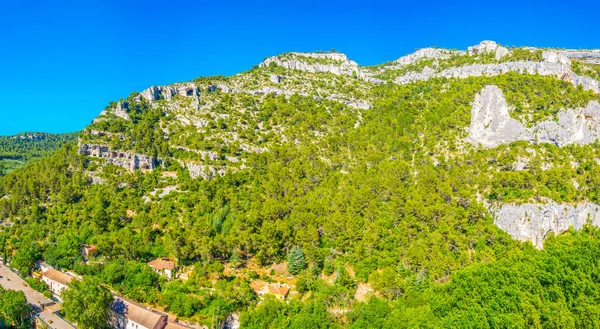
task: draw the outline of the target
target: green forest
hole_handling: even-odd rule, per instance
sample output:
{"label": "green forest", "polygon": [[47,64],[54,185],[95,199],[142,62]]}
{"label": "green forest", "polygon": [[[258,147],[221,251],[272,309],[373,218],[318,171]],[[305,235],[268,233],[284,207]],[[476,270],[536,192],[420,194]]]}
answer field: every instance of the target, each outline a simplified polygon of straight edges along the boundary
{"label": "green forest", "polygon": [[28,162],[33,159],[50,156],[66,143],[76,141],[78,133],[58,134],[36,133],[22,133],[11,136],[0,136],[0,175],[22,167]]}
{"label": "green forest", "polygon": [[[226,103],[248,102],[247,122],[260,121],[263,127],[285,127],[280,136],[246,128],[234,131],[245,141],[269,148],[267,152],[247,152],[241,145],[206,136],[191,136],[182,126],[170,125],[171,139],[190,147],[242,157],[244,162],[209,180],[195,178],[175,160],[186,150],[173,148],[166,140],[164,123],[174,118],[168,111],[128,97],[131,122],[117,118],[92,125],[112,134],[111,147],[163,158],[162,165],[152,172],[132,171],[79,154],[74,135],[48,136],[41,141],[0,139],[1,157],[23,161],[43,157],[0,178],[0,221],[15,223],[0,229],[0,254],[24,275],[32,272],[38,259],[86,277],[71,293],[74,299],[84,286],[105,286],[134,300],[207,326],[216,326],[232,313],[239,313],[243,328],[600,328],[600,230],[587,225],[584,229],[547,237],[542,251],[528,242],[520,243],[495,226],[487,205],[492,202],[519,203],[544,200],[571,203],[583,201],[600,202],[600,153],[599,144],[565,146],[516,142],[484,150],[465,143],[473,98],[484,86],[492,84],[502,89],[512,109],[511,116],[527,125],[554,117],[560,109],[581,107],[600,96],[555,78],[510,73],[493,77],[438,79],[406,85],[385,84],[372,88],[373,108],[360,114],[342,103],[302,96],[269,96],[253,101],[250,97],[217,95]],[[294,292],[284,301],[257,297],[251,286],[256,279],[277,282],[288,277]],[[174,258],[182,269],[192,269],[188,281],[167,281],[144,263],[160,257]],[[225,136],[237,129],[229,114],[208,124],[214,135]],[[85,263],[79,249],[82,243],[96,245],[100,255]],[[519,172],[510,167],[520,156],[531,156],[530,166]],[[367,286],[373,291],[362,299],[356,293]],[[68,313],[77,314],[76,308],[66,302]],[[168,187],[174,191],[159,197]],[[220,157],[213,164],[226,163]],[[232,108],[222,104],[224,113]]]}

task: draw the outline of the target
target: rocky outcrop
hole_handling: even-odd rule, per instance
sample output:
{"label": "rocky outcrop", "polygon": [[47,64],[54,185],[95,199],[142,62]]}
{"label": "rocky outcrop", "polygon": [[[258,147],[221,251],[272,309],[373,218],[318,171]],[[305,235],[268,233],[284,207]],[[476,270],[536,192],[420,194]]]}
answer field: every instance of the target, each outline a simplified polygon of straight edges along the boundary
{"label": "rocky outcrop", "polygon": [[481,92],[475,96],[471,114],[471,123],[467,140],[469,142],[476,145],[481,145],[485,147],[495,147],[503,143],[508,143],[527,138],[526,129],[520,122],[510,117],[507,103],[502,92],[497,86],[490,85],[483,88]]}
{"label": "rocky outcrop", "polygon": [[183,84],[170,86],[153,86],[143,91],[140,96],[150,102],[163,99],[170,100],[176,95],[179,95],[187,97],[198,97],[199,94],[199,90],[197,86],[188,82],[187,84]]}
{"label": "rocky outcrop", "polygon": [[599,64],[600,62],[600,50],[596,49],[597,50],[578,51],[580,50],[571,50],[561,51],[560,54],[568,58],[571,58],[583,61],[584,62],[592,64]]}
{"label": "rocky outcrop", "polygon": [[272,82],[277,84],[281,83],[281,82],[283,78],[283,77],[276,75],[271,75],[269,79]]}
{"label": "rocky outcrop", "polygon": [[151,157],[145,155],[121,151],[119,150],[110,150],[110,146],[94,144],[80,143],[79,146],[79,153],[88,156],[105,159],[107,163],[111,163],[124,168],[130,171],[140,170],[147,171],[153,170],[159,161]]}
{"label": "rocky outcrop", "polygon": [[464,79],[469,77],[488,76],[493,76],[512,72],[516,72],[522,74],[536,74],[544,76],[553,76],[570,82],[577,86],[581,84],[584,89],[600,92],[600,83],[593,79],[579,76],[572,71],[569,65],[558,62],[541,62],[519,61],[517,62],[509,62],[494,64],[475,64],[458,67],[453,67],[442,71],[438,73],[431,69],[425,68],[421,73],[415,72],[410,72],[395,79],[394,82],[400,84],[406,84],[418,81],[425,81],[434,78],[455,78]]}
{"label": "rocky outcrop", "polygon": [[[272,87],[264,87],[260,89],[252,90],[246,90],[234,89],[222,84],[217,85],[210,85],[208,88],[209,92],[214,92],[218,90],[225,93],[241,93],[253,95],[267,95],[271,94],[276,95],[284,95],[288,97],[297,94],[301,96],[309,96],[309,94],[290,90],[286,90]],[[369,109],[372,107],[370,102],[363,100],[351,100],[345,99],[339,96],[331,95],[326,98],[328,100],[339,102],[351,107],[359,109]],[[318,100],[323,98],[317,97],[313,97]],[[376,79],[370,78],[373,80],[378,80]]]}
{"label": "rocky outcrop", "polygon": [[448,58],[455,54],[459,54],[461,55],[466,54],[463,52],[453,51],[445,49],[437,48],[423,48],[419,49],[413,53],[402,57],[394,61],[394,65],[386,67],[387,68],[398,69],[408,65],[414,64],[422,59],[443,59]]}
{"label": "rocky outcrop", "polygon": [[516,240],[523,241],[531,241],[536,248],[542,249],[544,238],[550,233],[558,234],[566,231],[571,227],[577,230],[581,229],[588,221],[595,226],[600,226],[600,206],[590,202],[572,205],[566,204],[561,204],[551,201],[544,204],[538,204],[532,203],[519,205],[507,204],[503,205],[496,209],[492,209],[495,225],[507,233]]}
{"label": "rocky outcrop", "polygon": [[291,53],[284,55],[270,57],[260,64],[260,67],[267,67],[273,63],[278,66],[291,70],[296,70],[315,73],[322,72],[326,72],[338,75],[344,75],[355,76],[363,80],[369,80],[369,78],[359,67],[357,63],[348,59],[345,54],[337,53]]}
{"label": "rocky outcrop", "polygon": [[469,133],[466,140],[473,145],[480,145],[484,147],[495,147],[501,144],[521,140],[537,143],[549,143],[559,146],[563,146],[571,144],[589,144],[600,138],[600,104],[596,101],[592,101],[584,108],[562,110],[557,113],[557,120],[550,120],[542,121],[529,129],[516,120],[510,117],[507,103],[501,90],[496,86],[489,85],[483,88],[481,92],[477,94],[473,103]]}
{"label": "rocky outcrop", "polygon": [[129,103],[127,102],[118,102],[116,106],[112,111],[113,114],[126,120],[130,120],[128,111],[129,107]]}
{"label": "rocky outcrop", "polygon": [[183,162],[182,161],[181,165],[188,169],[191,178],[202,178],[205,180],[211,180],[219,176],[224,176],[226,172],[224,169],[218,169],[212,166],[206,165],[201,163]]}
{"label": "rocky outcrop", "polygon": [[509,54],[509,50],[506,47],[500,46],[494,41],[485,40],[481,42],[477,45],[468,47],[468,54],[472,56],[481,54],[490,53],[495,53],[495,60],[499,60],[503,57]]}
{"label": "rocky outcrop", "polygon": [[554,51],[548,50],[546,50],[542,52],[542,56],[545,62],[553,63],[557,63],[570,65],[571,63],[570,59],[562,53]]}

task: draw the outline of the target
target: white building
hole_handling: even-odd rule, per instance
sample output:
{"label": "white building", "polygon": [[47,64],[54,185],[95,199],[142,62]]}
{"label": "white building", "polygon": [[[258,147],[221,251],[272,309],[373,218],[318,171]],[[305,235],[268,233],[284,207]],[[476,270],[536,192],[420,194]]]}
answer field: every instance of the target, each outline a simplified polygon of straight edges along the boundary
{"label": "white building", "polygon": [[63,290],[67,288],[69,283],[75,278],[62,272],[51,268],[47,267],[45,271],[42,272],[42,281],[48,285],[49,289],[55,296],[60,297]]}
{"label": "white building", "polygon": [[175,262],[165,258],[166,259],[156,259],[148,263],[147,264],[157,273],[162,276],[166,276],[169,280],[173,279],[173,275],[175,270]]}
{"label": "white building", "polygon": [[114,302],[111,306],[112,314],[110,324],[110,328],[121,329],[162,329],[167,326],[168,316],[165,314],[147,308],[118,296],[115,296]]}

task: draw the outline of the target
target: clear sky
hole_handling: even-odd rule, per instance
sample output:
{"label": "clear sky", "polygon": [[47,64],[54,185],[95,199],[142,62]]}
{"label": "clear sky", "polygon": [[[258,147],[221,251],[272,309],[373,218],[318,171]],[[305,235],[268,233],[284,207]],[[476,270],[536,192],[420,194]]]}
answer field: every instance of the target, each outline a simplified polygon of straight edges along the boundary
{"label": "clear sky", "polygon": [[249,69],[267,56],[290,51],[308,51],[336,49],[364,66],[395,59],[422,47],[433,46],[463,49],[485,39],[491,39],[505,45],[525,45],[573,48],[600,48],[600,34],[598,28],[600,5],[595,1],[580,2],[572,1],[469,1],[325,1],[252,1],[146,0],[142,1],[110,0],[42,1],[0,1],[0,136],[25,131],[65,132],[81,130],[112,100],[123,98],[133,91],[140,91],[150,86],[189,80],[200,76],[232,74]]}

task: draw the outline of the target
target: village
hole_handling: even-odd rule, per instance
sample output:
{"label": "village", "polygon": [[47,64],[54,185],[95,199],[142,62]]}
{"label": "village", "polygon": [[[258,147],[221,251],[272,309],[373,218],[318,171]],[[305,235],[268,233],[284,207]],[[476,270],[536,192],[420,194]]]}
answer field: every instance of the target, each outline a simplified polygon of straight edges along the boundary
{"label": "village", "polygon": [[[38,261],[32,276],[42,281],[50,293],[50,297],[30,287],[21,275],[8,264],[0,267],[0,284],[3,288],[23,291],[34,311],[36,325],[52,329],[62,329],[77,328],[76,324],[71,323],[64,319],[61,313],[62,294],[74,280],[79,280],[83,278],[75,273],[54,268],[43,261]],[[206,328],[191,323],[180,322],[177,316],[141,304],[111,291],[114,299],[110,308],[110,318],[109,327],[116,329],[181,329]],[[180,280],[184,282],[189,281],[190,270],[179,273],[176,262],[168,258],[158,258],[146,263],[154,272],[168,280]],[[254,280],[251,286],[258,300],[263,300],[267,295],[279,300],[286,300],[291,290],[289,284],[270,283],[260,280]],[[84,244],[81,247],[81,254],[85,261],[98,256],[97,246]],[[239,320],[237,315],[230,315],[227,320],[221,324],[220,329],[239,329]]]}

